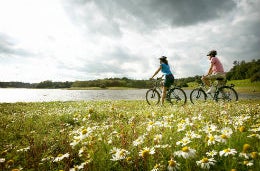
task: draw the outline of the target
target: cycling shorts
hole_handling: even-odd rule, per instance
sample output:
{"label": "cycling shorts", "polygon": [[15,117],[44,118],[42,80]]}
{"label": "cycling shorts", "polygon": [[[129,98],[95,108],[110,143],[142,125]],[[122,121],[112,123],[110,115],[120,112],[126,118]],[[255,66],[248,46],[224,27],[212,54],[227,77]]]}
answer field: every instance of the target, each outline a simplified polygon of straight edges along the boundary
{"label": "cycling shorts", "polygon": [[174,76],[171,74],[165,76],[164,85],[163,83],[164,87],[170,87],[174,82]]}

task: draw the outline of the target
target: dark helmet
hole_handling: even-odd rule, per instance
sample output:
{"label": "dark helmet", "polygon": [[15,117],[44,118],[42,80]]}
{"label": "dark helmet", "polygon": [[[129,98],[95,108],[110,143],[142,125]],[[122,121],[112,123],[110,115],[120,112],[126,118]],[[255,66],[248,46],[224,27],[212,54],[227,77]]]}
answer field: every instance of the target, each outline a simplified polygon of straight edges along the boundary
{"label": "dark helmet", "polygon": [[207,56],[211,56],[215,57],[217,55],[217,51],[216,50],[212,50],[208,52]]}
{"label": "dark helmet", "polygon": [[160,62],[162,62],[168,65],[168,61],[166,56],[162,56],[158,59],[160,59]]}
{"label": "dark helmet", "polygon": [[162,60],[166,60],[168,58],[166,56],[162,56],[158,59]]}

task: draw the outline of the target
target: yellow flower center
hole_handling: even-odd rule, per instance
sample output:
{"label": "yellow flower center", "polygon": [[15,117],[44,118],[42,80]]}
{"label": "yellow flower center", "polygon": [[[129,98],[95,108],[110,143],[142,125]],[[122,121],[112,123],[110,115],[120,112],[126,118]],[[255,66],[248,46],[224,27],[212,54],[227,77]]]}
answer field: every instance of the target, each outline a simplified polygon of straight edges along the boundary
{"label": "yellow flower center", "polygon": [[214,141],[215,138],[212,136],[210,136],[209,139],[209,141]]}
{"label": "yellow flower center", "polygon": [[252,158],[255,159],[258,157],[258,153],[256,152],[252,152],[251,155]]}
{"label": "yellow flower center", "polygon": [[245,130],[245,126],[241,126],[240,128],[239,126],[239,131],[242,132],[246,131]]}
{"label": "yellow flower center", "polygon": [[142,157],[145,157],[149,155],[149,150],[143,150],[142,153]]}
{"label": "yellow flower center", "polygon": [[124,156],[125,154],[125,150],[121,150],[120,152],[120,156]]}
{"label": "yellow flower center", "polygon": [[132,159],[131,157],[127,157],[126,159],[129,163]]}
{"label": "yellow flower center", "polygon": [[176,162],[173,160],[169,160],[169,162],[168,160],[169,166],[174,167],[176,166]]}
{"label": "yellow flower center", "polygon": [[248,144],[244,144],[243,147],[243,152],[245,152],[245,153],[250,149],[250,145]]}
{"label": "yellow flower center", "polygon": [[228,137],[224,134],[222,134],[221,137],[223,139],[227,139]]}
{"label": "yellow flower center", "polygon": [[85,129],[83,129],[82,132],[82,134],[86,134],[88,131]]}
{"label": "yellow flower center", "polygon": [[245,161],[243,162],[245,166],[246,165],[250,162],[248,161]]}
{"label": "yellow flower center", "polygon": [[189,148],[186,146],[182,148],[182,151],[185,152],[189,152]]}
{"label": "yellow flower center", "polygon": [[157,163],[154,167],[155,169],[159,168],[159,165]]}
{"label": "yellow flower center", "polygon": [[230,152],[230,149],[225,149],[224,152],[226,153]]}
{"label": "yellow flower center", "polygon": [[208,163],[208,158],[203,158],[202,161],[202,163]]}

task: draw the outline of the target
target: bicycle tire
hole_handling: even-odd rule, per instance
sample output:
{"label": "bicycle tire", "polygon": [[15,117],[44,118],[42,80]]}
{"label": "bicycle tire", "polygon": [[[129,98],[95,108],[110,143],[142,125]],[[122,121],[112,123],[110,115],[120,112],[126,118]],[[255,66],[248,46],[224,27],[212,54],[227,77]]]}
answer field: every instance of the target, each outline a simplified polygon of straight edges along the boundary
{"label": "bicycle tire", "polygon": [[166,99],[168,101],[172,104],[174,105],[178,105],[180,106],[185,105],[187,101],[187,97],[185,91],[180,88],[176,87],[171,89],[170,90],[167,94]]}
{"label": "bicycle tire", "polygon": [[149,105],[155,105],[159,104],[160,100],[160,96],[159,92],[155,89],[149,89],[146,93],[146,100]]}
{"label": "bicycle tire", "polygon": [[205,92],[205,91],[200,88],[195,88],[197,89],[193,89],[190,94],[190,100],[192,104],[194,104],[204,102],[207,100],[207,96]]}
{"label": "bicycle tire", "polygon": [[217,93],[216,100],[217,101],[225,101],[230,102],[239,100],[238,99],[238,95],[237,93],[232,87],[228,86],[223,86],[221,87],[220,87]]}

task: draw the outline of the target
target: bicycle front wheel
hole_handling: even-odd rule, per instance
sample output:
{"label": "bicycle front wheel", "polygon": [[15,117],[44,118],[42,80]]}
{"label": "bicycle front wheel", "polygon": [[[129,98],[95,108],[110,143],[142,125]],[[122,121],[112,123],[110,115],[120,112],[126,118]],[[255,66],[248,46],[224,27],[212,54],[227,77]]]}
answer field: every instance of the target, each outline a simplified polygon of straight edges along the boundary
{"label": "bicycle front wheel", "polygon": [[204,102],[206,101],[207,97],[206,93],[201,89],[199,88],[195,88],[197,89],[192,90],[190,94],[190,101],[194,104]]}
{"label": "bicycle front wheel", "polygon": [[174,88],[172,89],[171,89],[167,95],[166,100],[170,102],[171,104],[176,105],[182,106],[183,105],[186,103],[187,99],[186,93],[180,88]]}
{"label": "bicycle front wheel", "polygon": [[146,93],[146,100],[149,105],[155,105],[159,104],[160,100],[160,96],[159,92],[155,89],[149,89]]}
{"label": "bicycle front wheel", "polygon": [[231,87],[227,86],[222,86],[224,87],[220,87],[218,93],[217,91],[217,96],[216,101],[224,101],[228,102],[237,101],[238,99],[238,95],[236,91]]}

